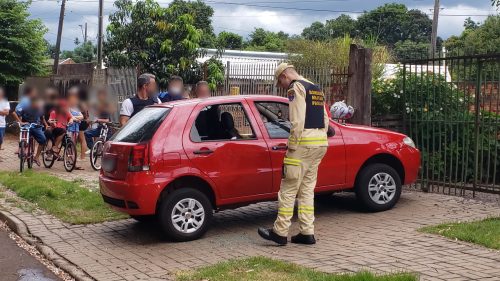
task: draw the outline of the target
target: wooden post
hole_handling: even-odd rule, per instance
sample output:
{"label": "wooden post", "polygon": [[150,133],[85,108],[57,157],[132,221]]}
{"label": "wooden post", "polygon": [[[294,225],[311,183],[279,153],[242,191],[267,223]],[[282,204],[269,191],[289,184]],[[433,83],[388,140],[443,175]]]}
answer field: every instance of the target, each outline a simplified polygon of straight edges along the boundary
{"label": "wooden post", "polygon": [[371,126],[371,81],[372,75],[371,71],[372,51],[373,50],[364,48],[355,44],[351,44],[350,49],[348,71],[349,75],[347,95],[347,104],[353,106],[355,110],[354,116],[350,119],[350,123]]}

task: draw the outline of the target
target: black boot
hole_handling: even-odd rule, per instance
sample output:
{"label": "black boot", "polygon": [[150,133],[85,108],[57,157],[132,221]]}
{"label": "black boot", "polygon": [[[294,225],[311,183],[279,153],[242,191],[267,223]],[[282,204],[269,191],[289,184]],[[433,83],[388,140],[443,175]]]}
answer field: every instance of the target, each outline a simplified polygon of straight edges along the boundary
{"label": "black boot", "polygon": [[272,230],[274,229],[258,228],[258,234],[263,238],[274,242],[282,246],[287,244],[287,237],[281,236],[277,234]]}
{"label": "black boot", "polygon": [[300,233],[292,237],[291,240],[292,243],[301,244],[311,245],[316,243],[316,241],[314,235],[304,235]]}

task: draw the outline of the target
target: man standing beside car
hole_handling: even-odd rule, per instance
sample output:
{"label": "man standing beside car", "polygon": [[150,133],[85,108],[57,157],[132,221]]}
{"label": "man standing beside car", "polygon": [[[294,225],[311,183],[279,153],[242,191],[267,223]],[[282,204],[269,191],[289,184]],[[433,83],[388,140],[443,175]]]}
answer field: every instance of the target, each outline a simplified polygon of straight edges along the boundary
{"label": "man standing beside car", "polygon": [[120,111],[120,123],[122,127],[127,123],[129,119],[143,109],[144,107],[158,103],[161,103],[157,97],[155,97],[155,92],[156,86],[155,77],[151,74],[143,74],[138,77],[137,82],[137,94],[133,97],[127,99],[123,101]]}
{"label": "man standing beside car", "polygon": [[293,65],[282,63],[277,68],[275,72],[275,79],[278,86],[287,90],[290,108],[289,113],[291,126],[288,147],[284,160],[281,185],[278,197],[279,202],[278,209],[278,215],[273,228],[259,228],[258,232],[261,237],[281,245],[286,245],[288,233],[294,211],[295,199],[298,198],[298,216],[300,233],[291,238],[291,243],[308,244],[315,244],[314,229],[314,189],[316,185],[318,168],[327,150],[328,145],[327,134],[329,123],[329,119],[325,109],[325,102],[324,95],[319,87],[298,74]]}

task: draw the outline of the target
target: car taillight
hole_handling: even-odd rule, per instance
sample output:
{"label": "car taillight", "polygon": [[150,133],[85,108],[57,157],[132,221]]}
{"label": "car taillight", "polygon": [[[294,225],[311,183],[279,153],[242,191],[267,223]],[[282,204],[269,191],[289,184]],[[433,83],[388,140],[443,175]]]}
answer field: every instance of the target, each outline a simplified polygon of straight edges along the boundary
{"label": "car taillight", "polygon": [[149,170],[149,161],[148,148],[147,144],[138,144],[132,148],[129,159],[128,171],[132,172],[145,171]]}

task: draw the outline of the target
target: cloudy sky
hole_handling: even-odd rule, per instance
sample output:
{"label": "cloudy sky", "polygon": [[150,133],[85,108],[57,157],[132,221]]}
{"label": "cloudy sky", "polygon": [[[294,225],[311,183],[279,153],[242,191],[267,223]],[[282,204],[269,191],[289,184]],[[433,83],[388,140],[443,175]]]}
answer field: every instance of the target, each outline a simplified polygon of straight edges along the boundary
{"label": "cloudy sky", "polygon": [[[354,17],[359,16],[361,12],[372,9],[385,3],[396,2],[405,4],[410,8],[420,9],[430,16],[432,12],[434,0],[409,0],[401,1],[367,0],[258,0],[251,1],[235,0],[207,0],[206,2],[214,8],[213,25],[217,33],[224,30],[234,32],[246,37],[256,27],[261,27],[273,31],[283,31],[290,34],[300,34],[303,28],[315,21],[323,21],[336,17],[342,13],[349,14]],[[439,19],[438,35],[444,38],[460,33],[463,29],[463,21],[469,16],[476,21],[483,21],[488,14],[498,13],[490,4],[490,0],[441,0],[441,15]],[[98,0],[67,0],[62,42],[62,49],[73,49],[75,37],[83,38],[81,25],[88,23],[88,39],[96,42],[98,22],[97,16],[98,10]],[[30,10],[33,18],[40,18],[49,29],[46,39],[54,43],[56,38],[60,4],[61,0],[33,0]],[[108,15],[114,11],[113,0],[104,0],[105,25],[107,23]],[[157,0],[163,6],[167,6],[170,0]]]}

